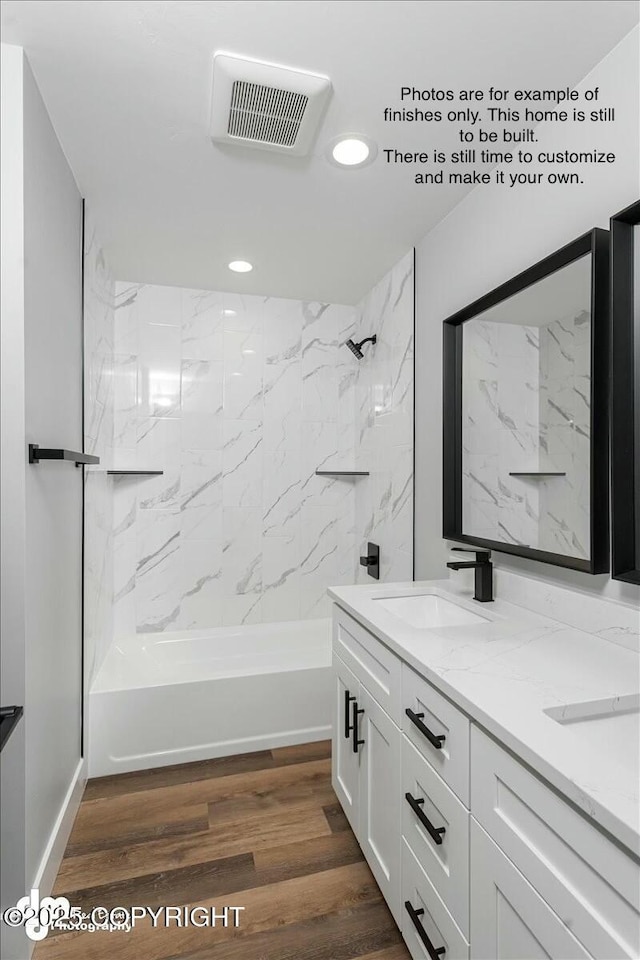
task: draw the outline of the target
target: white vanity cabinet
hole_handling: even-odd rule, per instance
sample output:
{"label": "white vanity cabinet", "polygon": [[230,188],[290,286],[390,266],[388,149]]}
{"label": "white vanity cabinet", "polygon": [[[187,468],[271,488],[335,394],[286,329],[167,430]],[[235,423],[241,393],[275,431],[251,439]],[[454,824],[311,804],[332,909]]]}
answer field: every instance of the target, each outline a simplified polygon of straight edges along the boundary
{"label": "white vanity cabinet", "polygon": [[397,922],[400,917],[400,833],[401,802],[398,789],[401,773],[401,732],[363,685],[361,691],[361,703],[363,710],[361,730],[360,803],[359,840],[372,871]]}
{"label": "white vanity cabinet", "polygon": [[[471,824],[471,929],[472,957],[477,960],[574,960],[592,957],[572,934],[569,928],[550,907],[472,817]],[[606,953],[596,955],[605,960],[614,955]]]}
{"label": "white vanity cabinet", "polygon": [[333,666],[335,697],[332,751],[332,778],[333,786],[375,878],[397,923],[400,924],[401,800],[398,788],[401,774],[401,730],[386,710],[390,710],[398,717],[400,697],[400,660],[351,618],[337,609],[334,622]]}
{"label": "white vanity cabinet", "polygon": [[437,956],[449,960],[466,960],[469,956],[469,719],[408,665],[402,664],[402,715],[403,729],[401,794],[403,798],[402,846],[403,903],[402,932],[414,960]]}
{"label": "white vanity cabinet", "polygon": [[332,786],[355,834],[359,835],[360,759],[359,750],[354,745],[352,713],[356,706],[360,692],[360,684],[354,674],[333,651],[334,705],[332,733]]}
{"label": "white vanity cabinet", "polygon": [[[472,826],[471,871],[471,937],[477,957],[501,958],[494,951],[494,943],[517,943],[519,929],[524,951],[533,935],[547,952],[532,953],[532,957],[585,957],[636,960],[640,955],[640,870],[631,858],[515,758],[476,726],[471,727],[471,802]],[[505,900],[507,870],[522,877],[517,900]],[[510,930],[505,940],[500,926],[508,922]],[[522,915],[516,925],[517,903],[522,904]],[[503,957],[528,956],[512,950]]]}
{"label": "white vanity cabinet", "polygon": [[398,655],[336,604],[334,608],[334,660],[335,698],[332,771],[334,788],[414,960],[583,960],[636,960],[640,955],[640,870],[634,859],[495,740]]}

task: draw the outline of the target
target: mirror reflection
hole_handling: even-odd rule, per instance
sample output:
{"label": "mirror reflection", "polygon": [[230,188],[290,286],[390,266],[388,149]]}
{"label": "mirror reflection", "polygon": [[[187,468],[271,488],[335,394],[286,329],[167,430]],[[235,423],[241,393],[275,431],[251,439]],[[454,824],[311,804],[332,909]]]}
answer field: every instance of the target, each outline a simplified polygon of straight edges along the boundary
{"label": "mirror reflection", "polygon": [[590,551],[591,296],[591,254],[585,255],[464,323],[462,365],[462,531],[467,535],[589,560]]}

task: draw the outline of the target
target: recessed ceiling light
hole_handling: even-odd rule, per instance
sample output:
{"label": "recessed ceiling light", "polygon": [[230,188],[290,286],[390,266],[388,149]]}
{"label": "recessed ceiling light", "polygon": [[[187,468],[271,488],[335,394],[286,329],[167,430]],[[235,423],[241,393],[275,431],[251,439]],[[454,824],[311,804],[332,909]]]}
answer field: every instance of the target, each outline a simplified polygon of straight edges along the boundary
{"label": "recessed ceiling light", "polygon": [[369,155],[369,147],[365,142],[355,138],[350,138],[339,141],[333,148],[332,153],[334,160],[343,165],[351,166],[359,164],[365,161]]}
{"label": "recessed ceiling light", "polygon": [[377,148],[375,143],[365,136],[358,134],[345,134],[335,139],[330,143],[327,156],[332,163],[342,167],[357,168],[371,163],[377,155]]}
{"label": "recessed ceiling light", "polygon": [[226,308],[222,310],[222,316],[225,317],[233,317],[237,315],[237,311],[229,308]]}
{"label": "recessed ceiling light", "polygon": [[228,266],[229,269],[235,272],[243,273],[251,271],[253,269],[253,265],[250,262],[242,260],[234,260],[229,263]]}

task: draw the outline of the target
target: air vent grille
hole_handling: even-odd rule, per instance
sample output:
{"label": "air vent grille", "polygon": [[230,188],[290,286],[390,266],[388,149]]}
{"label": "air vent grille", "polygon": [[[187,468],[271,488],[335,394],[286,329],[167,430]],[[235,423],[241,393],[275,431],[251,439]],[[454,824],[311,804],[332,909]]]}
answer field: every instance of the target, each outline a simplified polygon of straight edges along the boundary
{"label": "air vent grille", "polygon": [[229,136],[283,147],[294,147],[303,120],[309,99],[306,95],[260,84],[243,81],[233,81],[227,132]]}
{"label": "air vent grille", "polygon": [[331,93],[331,83],[327,77],[279,65],[258,61],[219,51],[214,55],[214,63],[210,131],[213,142],[231,144],[236,147],[265,150],[293,157],[300,157],[308,154],[318,130],[324,110]]}

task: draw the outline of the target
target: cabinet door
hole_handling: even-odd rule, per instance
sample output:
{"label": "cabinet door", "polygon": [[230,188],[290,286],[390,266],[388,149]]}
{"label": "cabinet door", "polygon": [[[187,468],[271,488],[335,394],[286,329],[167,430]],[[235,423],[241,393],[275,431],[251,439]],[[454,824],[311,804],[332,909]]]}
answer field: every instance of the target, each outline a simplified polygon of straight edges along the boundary
{"label": "cabinet door", "polygon": [[333,656],[334,709],[332,737],[332,785],[355,834],[359,836],[359,801],[360,751],[353,752],[353,711],[360,695],[360,685],[355,676],[336,654],[334,649]]}
{"label": "cabinet door", "polygon": [[471,955],[476,960],[585,960],[593,957],[584,948],[560,919],[478,824],[471,817],[471,879],[470,902]]}
{"label": "cabinet door", "polygon": [[471,734],[471,813],[510,860],[571,930],[578,941],[596,956],[616,960],[637,960],[640,956],[640,872],[636,863],[538,778],[474,725]]}
{"label": "cabinet door", "polygon": [[365,710],[358,718],[359,739],[364,741],[360,748],[362,757],[360,788],[360,826],[358,838],[370,867],[396,921],[400,926],[401,794],[401,732],[367,690],[361,685],[358,705]]}

